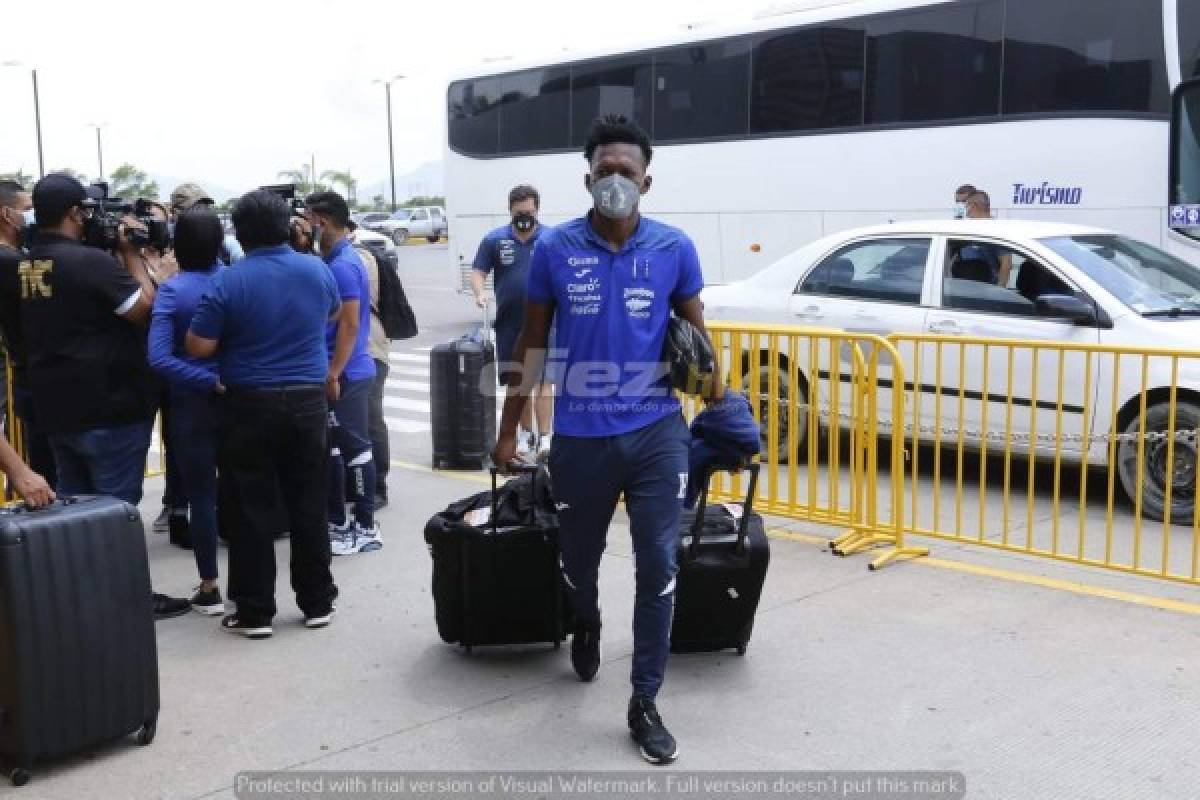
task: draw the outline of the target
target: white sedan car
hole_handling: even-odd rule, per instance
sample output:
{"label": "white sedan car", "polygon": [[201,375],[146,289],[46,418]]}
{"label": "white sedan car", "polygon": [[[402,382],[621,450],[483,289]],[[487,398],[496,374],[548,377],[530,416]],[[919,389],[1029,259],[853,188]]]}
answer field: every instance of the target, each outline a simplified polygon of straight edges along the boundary
{"label": "white sedan car", "polygon": [[[1172,375],[1177,379],[1175,432],[1200,428],[1200,358],[1179,358],[1049,349],[991,347],[985,363],[982,345],[942,344],[939,368],[935,345],[902,338],[907,334],[1013,339],[1200,352],[1200,270],[1150,245],[1106,230],[1061,224],[1010,220],[946,220],[902,223],[843,231],[805,246],[743,281],[704,290],[705,316],[713,320],[768,322],[897,336],[907,393],[918,406],[920,436],[932,440],[930,431],[962,428],[970,445],[1001,439],[1016,450],[1116,466],[1122,488],[1133,498],[1141,481],[1143,513],[1160,519],[1166,511],[1166,484],[1172,475],[1171,517],[1190,524],[1196,498],[1196,437],[1176,436],[1168,465],[1167,442]],[[798,392],[791,392],[785,352],[778,363],[780,395],[805,397],[814,370],[822,401],[828,402],[830,367],[800,353]],[[771,368],[768,353],[740,353],[743,382],[749,387],[756,367],[761,387],[767,387]],[[779,432],[779,457],[807,433],[802,414],[800,430]],[[880,390],[882,418],[890,424],[890,391]],[[890,386],[889,367],[881,360],[882,385]],[[841,413],[847,414],[850,391],[841,391]],[[1015,409],[1014,421],[1005,427],[1006,414]]]}

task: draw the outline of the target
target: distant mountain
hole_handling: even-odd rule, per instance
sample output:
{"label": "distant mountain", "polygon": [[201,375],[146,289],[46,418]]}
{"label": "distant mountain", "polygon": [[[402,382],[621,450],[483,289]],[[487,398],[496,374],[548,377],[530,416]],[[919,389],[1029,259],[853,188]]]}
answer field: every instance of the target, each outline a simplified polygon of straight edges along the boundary
{"label": "distant mountain", "polygon": [[[439,160],[425,163],[416,169],[396,176],[396,199],[401,203],[414,196],[435,196],[444,194],[444,180],[443,163]],[[385,175],[382,179],[360,182],[357,194],[360,202],[368,203],[377,195],[383,195],[386,201],[390,201],[391,191],[389,178]]]}

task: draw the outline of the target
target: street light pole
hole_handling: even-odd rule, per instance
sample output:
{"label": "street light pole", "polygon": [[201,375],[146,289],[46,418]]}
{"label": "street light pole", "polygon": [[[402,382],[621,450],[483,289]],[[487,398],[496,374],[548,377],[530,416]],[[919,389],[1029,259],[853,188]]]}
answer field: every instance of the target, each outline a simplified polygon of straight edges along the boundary
{"label": "street light pole", "polygon": [[388,145],[391,198],[391,211],[395,212],[397,208],[395,177],[393,133],[392,111],[391,84],[406,77],[398,74],[388,80],[376,79],[373,83],[382,83],[385,87],[387,118]]}
{"label": "street light pole", "polygon": [[45,176],[44,167],[43,148],[42,133],[40,121],[40,106],[37,71],[36,69],[31,69],[35,116],[35,124],[38,152],[39,178]]}
{"label": "street light pole", "polygon": [[105,181],[105,175],[103,165],[101,131],[101,125],[94,125],[96,132],[97,154],[98,158],[99,174],[98,181]]}
{"label": "street light pole", "polygon": [[[44,177],[44,165],[42,135],[40,121],[40,106],[37,74],[37,70],[31,68],[34,106],[35,108],[35,128],[38,151],[39,177]],[[22,66],[21,62],[13,60],[1,62],[0,66],[13,67],[18,67]]]}
{"label": "street light pole", "polygon": [[385,83],[387,112],[389,167],[391,194],[391,205],[390,210],[395,213],[397,205],[395,182],[394,153],[392,117],[391,88],[391,81]]}

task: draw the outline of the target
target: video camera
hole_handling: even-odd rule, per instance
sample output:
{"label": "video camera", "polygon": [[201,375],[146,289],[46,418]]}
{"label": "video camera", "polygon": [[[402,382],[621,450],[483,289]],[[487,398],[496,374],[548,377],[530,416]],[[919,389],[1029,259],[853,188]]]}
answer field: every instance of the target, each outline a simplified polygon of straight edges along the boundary
{"label": "video camera", "polygon": [[293,215],[297,216],[301,215],[305,208],[304,199],[297,196],[295,184],[274,184],[272,185],[265,185],[259,188],[277,195],[286,201],[291,209]]}
{"label": "video camera", "polygon": [[162,252],[170,247],[170,231],[167,222],[152,215],[150,201],[140,197],[134,204],[122,198],[109,197],[109,188],[107,182],[95,182],[83,207],[91,212],[85,225],[83,241],[86,245],[112,251],[117,247],[119,227],[123,216],[132,214],[146,229],[130,227],[126,231],[126,238],[137,247],[151,247]]}

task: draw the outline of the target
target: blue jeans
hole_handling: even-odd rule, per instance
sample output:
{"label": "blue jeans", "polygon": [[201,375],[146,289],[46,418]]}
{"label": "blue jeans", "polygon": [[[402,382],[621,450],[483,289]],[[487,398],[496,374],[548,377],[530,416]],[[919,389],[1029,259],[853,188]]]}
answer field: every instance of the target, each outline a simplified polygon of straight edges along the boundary
{"label": "blue jeans", "polygon": [[575,614],[583,624],[599,624],[598,573],[607,533],[619,496],[624,492],[635,556],[634,648],[631,678],[634,694],[653,700],[662,684],[668,657],[676,571],[676,555],[681,511],[688,473],[689,431],[680,414],[674,414],[641,429],[621,435],[604,437],[575,437],[556,434],[552,442],[549,465],[559,520],[562,566]]}
{"label": "blue jeans", "polygon": [[328,509],[330,522],[336,525],[345,524],[347,499],[353,504],[355,520],[359,526],[369,529],[374,526],[374,497],[377,479],[369,428],[369,404],[373,378],[367,378],[355,381],[342,380],[339,399],[330,410],[330,456]]}
{"label": "blue jeans", "polygon": [[175,390],[170,398],[169,435],[174,459],[178,468],[183,497],[188,499],[190,507],[190,530],[197,569],[201,580],[216,580],[218,576],[216,503],[217,499],[217,470],[216,439],[217,424],[216,399],[213,394]]}
{"label": "blue jeans", "polygon": [[142,498],[146,458],[153,430],[153,420],[109,428],[97,428],[79,432],[49,434],[49,440],[57,463],[58,477],[58,492],[63,495],[109,495],[136,506]]}

